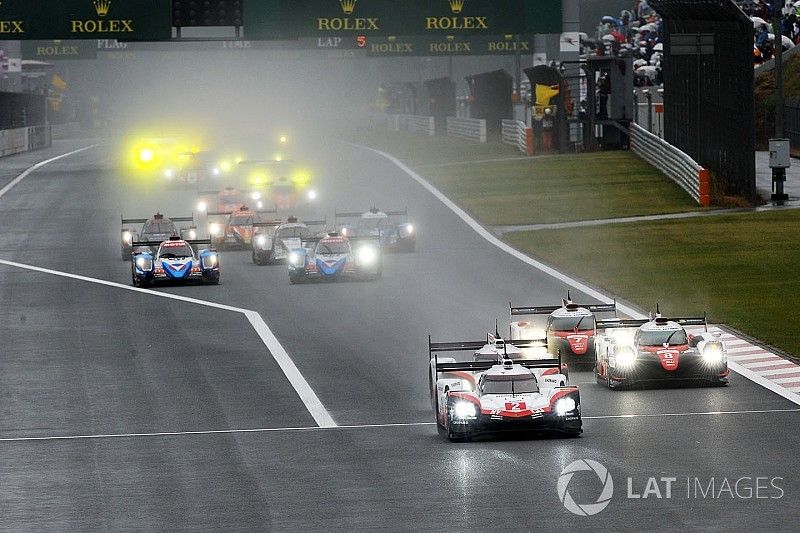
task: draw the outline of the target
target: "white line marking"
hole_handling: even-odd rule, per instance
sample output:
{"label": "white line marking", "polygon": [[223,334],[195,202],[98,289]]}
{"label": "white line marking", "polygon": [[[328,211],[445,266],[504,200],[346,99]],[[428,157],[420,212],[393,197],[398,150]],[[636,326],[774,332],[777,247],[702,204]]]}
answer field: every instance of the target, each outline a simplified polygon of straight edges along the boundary
{"label": "white line marking", "polygon": [[[443,203],[477,233],[492,244],[514,257],[554,278],[580,290],[585,294],[605,303],[613,303],[614,299],[603,293],[560,272],[520,252],[501,240],[485,228],[448,198],[444,194],[418,174],[392,155],[375,149],[360,145],[354,145],[378,154],[392,162],[432,194]],[[619,310],[633,318],[647,318],[646,316],[633,308],[622,304],[616,304]]]}
{"label": "white line marking", "polygon": [[[316,431],[328,431],[358,429],[372,429],[434,426],[436,422],[409,422],[401,423],[355,424],[324,426],[307,426],[264,428],[249,428],[210,430],[145,432],[70,435],[36,436],[8,437],[0,438],[0,443],[6,443],[40,441],[56,441],[158,437],[200,436],[257,433],[295,432]],[[736,415],[745,414],[800,413],[800,408],[791,409],[774,409],[673,413],[653,413],[606,415],[582,416],[583,420],[590,420],[675,417]]]}
{"label": "white line marking", "polygon": [[240,313],[246,317],[281,369],[303,402],[309,412],[320,427],[336,427],[334,421],[319,399],[294,364],[286,351],[257,312],[245,309],[179,295],[139,288],[114,282],[20,263],[0,259],[0,264],[13,267],[67,278],[140,293],[146,295],[169,299]]}
{"label": "white line marking", "polygon": [[729,360],[728,365],[729,369],[741,375],[800,406],[800,395],[796,394],[763,376],[769,373],[779,373],[786,372],[786,369],[777,370],[768,370],[757,373],[742,366],[735,362]]}
{"label": "white line marking", "polygon": [[[527,264],[558,280],[563,282],[604,303],[611,303],[615,300],[607,295],[556,270],[520,252],[501,240],[475,220],[448,198],[439,190],[397,158],[385,152],[365,146],[356,144],[350,145],[373,152],[383,157],[393,163],[443,203],[477,233],[486,240],[497,247]],[[728,361],[730,369],[796,404],[800,405],[800,395],[793,393],[752,371],[732,361]],[[622,312],[633,318],[647,318],[644,314],[633,308],[622,304],[617,304],[617,308]]]}
{"label": "white line marking", "polygon": [[319,426],[323,428],[336,427],[336,424],[315,393],[293,362],[286,351],[269,328],[258,312],[248,310],[243,312],[284,373]]}
{"label": "white line marking", "polygon": [[52,162],[90,149],[99,146],[99,144],[96,144],[78,149],[40,162],[35,164],[23,172],[13,180],[3,187],[0,191],[0,199],[9,191],[31,173],[43,166]]}
{"label": "white line marking", "polygon": [[757,414],[780,413],[800,413],[800,409],[794,408],[789,409],[775,409],[753,410],[720,411],[700,412],[670,413],[638,414],[605,415],[591,416],[582,416],[582,419],[598,419],[643,418],[675,417],[696,416],[736,415],[739,414]]}

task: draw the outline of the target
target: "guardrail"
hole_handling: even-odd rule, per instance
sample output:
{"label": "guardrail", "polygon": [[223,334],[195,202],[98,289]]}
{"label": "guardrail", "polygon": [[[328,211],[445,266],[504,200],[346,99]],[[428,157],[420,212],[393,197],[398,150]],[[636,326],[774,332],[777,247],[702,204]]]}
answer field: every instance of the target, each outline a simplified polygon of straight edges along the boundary
{"label": "guardrail", "polygon": [[482,119],[472,119],[451,117],[447,117],[447,134],[474,140],[481,142],[486,142],[487,138],[486,120]]}
{"label": "guardrail", "polygon": [[709,177],[709,171],[701,166],[689,156],[682,151],[638,125],[631,122],[629,128],[631,149],[650,164],[657,168],[683,188],[702,206],[710,206]]}
{"label": "guardrail", "polygon": [[35,126],[28,127],[0,130],[0,157],[6,156],[19,153],[51,146],[52,139],[50,126]]}
{"label": "guardrail", "polygon": [[502,119],[502,142],[508,144],[517,146],[520,151],[528,156],[532,156],[534,152],[533,135],[532,128],[528,127],[524,122],[516,120]]}

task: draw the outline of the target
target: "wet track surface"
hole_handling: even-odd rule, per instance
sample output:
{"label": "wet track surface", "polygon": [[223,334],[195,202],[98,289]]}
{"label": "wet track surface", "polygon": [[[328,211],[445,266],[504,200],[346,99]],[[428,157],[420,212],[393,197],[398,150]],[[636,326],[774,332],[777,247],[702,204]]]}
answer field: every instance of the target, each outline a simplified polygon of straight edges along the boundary
{"label": "wet track surface", "polygon": [[[427,334],[438,340],[480,339],[498,318],[507,327],[507,303],[548,304],[561,299],[568,287],[493,247],[390,162],[360,148],[322,143],[305,147],[319,178],[320,207],[299,212],[300,216],[333,216],[334,209],[407,208],[418,231],[417,253],[386,256],[380,282],[290,285],[284,266],[255,266],[246,251],[222,251],[222,283],[218,286],[167,287],[154,290],[259,312],[339,427],[320,428],[243,313],[0,264],[3,357],[0,361],[2,408],[0,415],[0,528],[11,530],[213,529],[218,530],[468,530],[641,529],[657,522],[662,529],[795,530],[800,513],[798,406],[735,374],[728,388],[660,388],[613,392],[596,385],[590,372],[573,372],[571,379],[581,387],[585,435],[578,439],[516,437],[452,444],[436,432],[429,403],[426,372]],[[119,217],[146,217],[156,210],[179,216],[191,212],[195,195],[176,186],[158,190],[125,180],[102,147],[42,166],[0,199],[0,259],[129,285],[130,267],[119,259]],[[588,518],[569,513],[561,503],[555,486],[562,468],[580,458],[605,464],[615,481],[614,497],[606,510]],[[783,478],[759,495],[718,493],[723,477],[731,484],[743,477]],[[670,497],[627,498],[629,476],[631,493],[641,495],[649,477],[676,477]],[[569,488],[576,501],[595,501],[600,482],[584,472]],[[2,181],[9,182],[29,160],[0,160]],[[694,477],[705,487],[715,478],[714,496],[696,494]]]}

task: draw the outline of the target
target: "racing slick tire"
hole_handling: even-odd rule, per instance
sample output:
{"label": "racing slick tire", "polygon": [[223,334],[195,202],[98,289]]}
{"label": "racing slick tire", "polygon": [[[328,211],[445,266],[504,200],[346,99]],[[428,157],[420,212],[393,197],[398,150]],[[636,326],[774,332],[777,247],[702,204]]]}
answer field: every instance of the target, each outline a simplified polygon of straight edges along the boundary
{"label": "racing slick tire", "polygon": [[127,248],[123,247],[121,250],[121,259],[124,261],[130,261],[131,259],[131,252],[132,252],[131,248]]}

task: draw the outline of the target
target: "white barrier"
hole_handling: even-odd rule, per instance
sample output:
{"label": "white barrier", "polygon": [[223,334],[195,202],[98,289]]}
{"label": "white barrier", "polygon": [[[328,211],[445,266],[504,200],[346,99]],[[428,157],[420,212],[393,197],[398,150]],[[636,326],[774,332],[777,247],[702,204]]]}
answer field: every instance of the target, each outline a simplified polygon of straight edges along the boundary
{"label": "white barrier", "polygon": [[486,120],[482,119],[471,119],[451,117],[447,117],[447,134],[474,140],[481,142],[486,142],[487,138],[486,124]]}
{"label": "white barrier", "polygon": [[407,131],[424,133],[429,136],[435,136],[434,121],[434,117],[430,116],[423,116],[407,115]]}
{"label": "white barrier", "polygon": [[629,128],[631,149],[650,164],[657,168],[683,188],[702,206],[710,206],[709,183],[709,172],[681,150],[649,132],[631,121]]}
{"label": "white barrier", "polygon": [[529,155],[533,155],[533,147],[532,130],[523,121],[504,119],[502,121],[502,142],[508,144],[516,146],[523,154]]}
{"label": "white barrier", "polygon": [[36,126],[32,127],[28,127],[0,130],[0,157],[34,150],[51,146],[52,139],[50,126]]}

